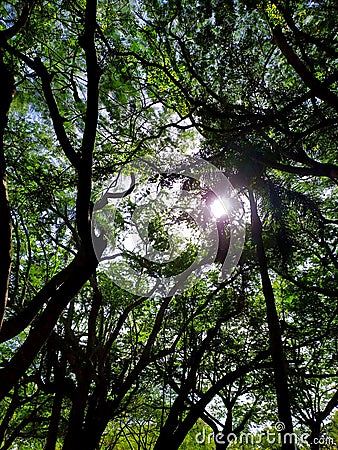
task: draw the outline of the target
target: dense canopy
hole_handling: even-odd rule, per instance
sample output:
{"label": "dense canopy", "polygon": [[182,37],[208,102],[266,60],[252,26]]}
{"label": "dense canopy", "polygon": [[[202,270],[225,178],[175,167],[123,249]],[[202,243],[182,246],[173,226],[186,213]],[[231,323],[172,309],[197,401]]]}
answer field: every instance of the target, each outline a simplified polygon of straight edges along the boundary
{"label": "dense canopy", "polygon": [[[200,447],[222,449],[330,449],[338,447],[338,293],[337,214],[338,30],[336,1],[146,0],[142,1],[74,0],[0,1],[0,449],[194,449]],[[130,164],[149,159],[158,169],[173,153],[209,163],[231,182],[242,212],[239,220],[246,233],[230,275],[221,279],[218,275],[231,249],[231,224],[225,202],[220,213],[215,208],[215,192],[185,172],[156,170],[139,191],[134,191],[136,180]],[[210,251],[198,233],[207,223],[216,226],[217,246],[212,264],[184,289],[152,292],[127,288],[133,283],[144,288],[142,274],[157,279],[185,273],[202,247]],[[182,252],[174,258],[149,261],[131,246],[129,213],[143,221],[144,240],[156,255],[170,254],[173,242]],[[163,206],[179,185],[193,213]],[[141,208],[143,197],[160,195],[158,212]],[[103,261],[108,245],[117,246],[113,273]],[[127,184],[117,186],[122,171],[130,175]],[[108,214],[92,219],[108,204]],[[199,205],[205,205],[210,214],[207,220]],[[202,226],[192,224],[192,213]],[[112,195],[105,187],[116,187]]]}

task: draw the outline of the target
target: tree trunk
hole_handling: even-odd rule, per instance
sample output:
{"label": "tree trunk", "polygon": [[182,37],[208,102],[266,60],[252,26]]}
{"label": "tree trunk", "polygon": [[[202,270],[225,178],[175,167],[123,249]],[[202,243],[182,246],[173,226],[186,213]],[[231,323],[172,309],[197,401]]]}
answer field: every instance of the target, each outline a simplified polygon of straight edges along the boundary
{"label": "tree trunk", "polygon": [[[67,433],[64,441],[63,450],[80,450],[83,448],[82,443],[83,426],[84,422],[85,411],[87,404],[89,389],[90,385],[90,381],[84,373],[84,379],[79,381],[79,385],[75,396],[72,402],[72,406],[70,414]],[[89,449],[87,446],[85,448]]]}
{"label": "tree trunk", "polygon": [[101,438],[109,421],[110,417],[110,413],[109,406],[103,398],[98,404],[95,411],[89,410],[87,414],[86,422],[84,431],[83,435],[83,439],[82,448],[85,448],[89,450],[96,450],[100,448],[99,446]]}
{"label": "tree trunk", "polygon": [[282,445],[282,450],[295,450],[295,446],[293,436],[293,428],[287,377],[287,371],[281,334],[280,324],[276,308],[274,295],[268,271],[267,261],[262,236],[262,224],[259,217],[255,200],[252,191],[249,192],[250,197],[252,232],[254,242],[256,246],[257,257],[261,276],[263,292],[265,300],[266,306],[269,335],[274,374],[275,389],[277,398],[278,414],[283,430],[281,431]]}
{"label": "tree trunk", "polygon": [[0,100],[0,237],[0,259],[1,263],[0,278],[0,331],[2,325],[8,298],[8,292],[10,273],[12,249],[12,224],[9,200],[6,181],[6,166],[4,142],[4,137],[8,119],[8,114],[9,110],[15,90],[14,79],[8,68],[3,60],[2,55],[0,55],[0,77],[1,81]]}
{"label": "tree trunk", "polygon": [[[57,442],[58,432],[62,411],[62,404],[64,396],[61,389],[55,393],[52,410],[48,431],[46,445],[44,450],[55,450]],[[66,370],[67,364],[65,358],[62,357],[60,365],[60,369],[55,374],[58,382],[62,383],[66,375]]]}
{"label": "tree trunk", "polygon": [[49,425],[46,445],[44,450],[55,450],[56,445],[57,441],[58,432],[62,409],[62,405],[63,397],[62,393],[59,392],[55,394],[53,403],[52,412]]}
{"label": "tree trunk", "polygon": [[320,428],[321,430],[320,422],[316,421],[311,427],[311,433],[309,438],[309,442],[311,447],[311,450],[319,450],[320,448],[319,440],[320,438]]}

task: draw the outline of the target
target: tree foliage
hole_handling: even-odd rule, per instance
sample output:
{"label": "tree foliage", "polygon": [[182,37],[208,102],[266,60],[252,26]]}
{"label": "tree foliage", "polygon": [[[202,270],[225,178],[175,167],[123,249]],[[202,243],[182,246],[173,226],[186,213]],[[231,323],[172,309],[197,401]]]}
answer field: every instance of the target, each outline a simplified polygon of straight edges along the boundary
{"label": "tree foliage", "polygon": [[[205,448],[240,448],[230,438],[272,430],[277,421],[284,424],[272,448],[323,448],[337,445],[337,277],[337,110],[337,8],[334,2],[277,1],[178,1],[146,0],[142,2],[88,0],[14,1],[0,3],[0,349],[0,448],[69,449],[196,448],[203,433],[211,437]],[[217,166],[231,181],[245,210],[247,234],[242,256],[230,277],[221,283],[212,271],[180,295],[141,297],[121,289],[101,266],[93,247],[92,230],[93,209],[103,187],[135,158],[151,156],[160,160],[173,150],[198,156]],[[168,249],[167,215],[162,214],[149,223],[149,238],[158,252]],[[186,259],[177,259],[169,268],[154,266],[127,253],[130,262],[146,270],[168,273],[182,272]],[[178,178],[160,175],[152,185],[172,187]],[[225,239],[215,261],[215,274],[230,243]],[[184,189],[206,194],[189,179]],[[125,208],[135,210],[137,201],[128,198]],[[193,240],[186,253],[193,259],[196,244]],[[295,433],[294,442],[285,442],[286,433]],[[176,215],[176,226],[188,218]],[[124,228],[123,216],[116,217],[119,227]],[[265,439],[255,448],[268,448]],[[309,440],[300,441],[305,432]]]}

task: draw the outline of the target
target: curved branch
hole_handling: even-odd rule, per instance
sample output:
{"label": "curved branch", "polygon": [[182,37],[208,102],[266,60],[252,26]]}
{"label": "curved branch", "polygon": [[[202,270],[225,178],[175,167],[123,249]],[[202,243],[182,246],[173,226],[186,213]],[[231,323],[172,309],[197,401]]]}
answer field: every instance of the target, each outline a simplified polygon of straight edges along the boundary
{"label": "curved branch", "polygon": [[36,1],[37,0],[28,0],[26,5],[23,7],[21,15],[20,15],[15,23],[9,28],[5,30],[1,30],[0,33],[0,40],[2,40],[6,41],[18,34],[27,22],[29,15],[33,8]]}
{"label": "curved branch", "polygon": [[0,334],[0,343],[4,342],[16,336],[30,325],[45,303],[55,294],[57,290],[65,280],[71,269],[71,265],[69,265],[56,275],[39,291],[31,302],[20,313],[4,322]]}
{"label": "curved branch", "polygon": [[62,312],[69,302],[77,293],[94,272],[97,266],[97,260],[91,256],[89,256],[81,249],[78,254],[71,264],[65,278],[59,288],[55,290],[46,307],[35,323],[26,339],[6,367],[0,370],[0,401],[4,398],[12,388],[26,372],[45,343],[50,335]]}
{"label": "curved branch", "polygon": [[40,78],[42,83],[42,88],[53,124],[56,136],[66,156],[73,166],[73,167],[78,168],[79,162],[80,160],[78,155],[75,151],[70,141],[63,125],[64,119],[61,115],[51,87],[52,76],[39,58],[33,60],[18,50],[8,44],[4,44],[3,48],[13,55],[17,57],[25,63],[30,68],[35,71]]}
{"label": "curved branch", "polygon": [[290,65],[291,65],[307,87],[310,88],[314,95],[322,100],[332,107],[338,112],[338,97],[321,82],[316,78],[300,59],[288,43],[280,27],[278,26],[273,29],[273,35],[276,43],[284,56],[287,60]]}

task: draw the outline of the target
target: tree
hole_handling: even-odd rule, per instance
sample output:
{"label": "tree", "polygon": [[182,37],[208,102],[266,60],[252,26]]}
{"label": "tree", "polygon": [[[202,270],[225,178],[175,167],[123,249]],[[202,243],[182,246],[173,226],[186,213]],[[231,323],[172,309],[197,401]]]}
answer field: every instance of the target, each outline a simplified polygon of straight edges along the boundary
{"label": "tree", "polygon": [[[287,434],[307,432],[312,449],[318,449],[321,433],[336,411],[338,398],[335,383],[337,309],[336,204],[338,169],[335,150],[338,103],[335,3],[260,1],[154,2],[58,1],[33,1],[1,3],[0,64],[2,87],[0,94],[0,336],[2,356],[0,371],[1,414],[0,439],[2,448],[122,448],[194,447],[194,432],[205,423],[216,434],[221,431],[226,437],[250,431],[255,424],[269,428],[278,419],[286,426],[281,431],[282,449],[295,448],[295,442],[286,442]],[[137,296],[120,289],[98,263],[107,243],[103,235],[97,237],[95,254],[92,237],[92,220],[98,193],[130,160],[151,155],[161,158],[169,149],[192,150],[221,169],[236,188],[248,216],[246,244],[241,258],[230,278],[221,284],[211,271],[183,293],[162,298]],[[185,254],[170,266],[151,264],[125,251],[130,263],[152,273],[180,272],[194,255],[196,243],[192,242]],[[160,252],[169,245],[166,230],[169,218],[163,213],[149,223],[150,240]],[[189,179],[161,174],[151,183],[158,188],[182,183],[183,189],[202,197],[205,193]],[[229,247],[227,219],[218,221],[218,232],[222,238],[215,261],[216,272]],[[137,207],[132,184],[123,194],[126,210]],[[175,226],[189,222],[185,215],[175,215]],[[228,441],[216,444],[217,448],[228,448]],[[120,215],[120,229],[126,225]]]}

